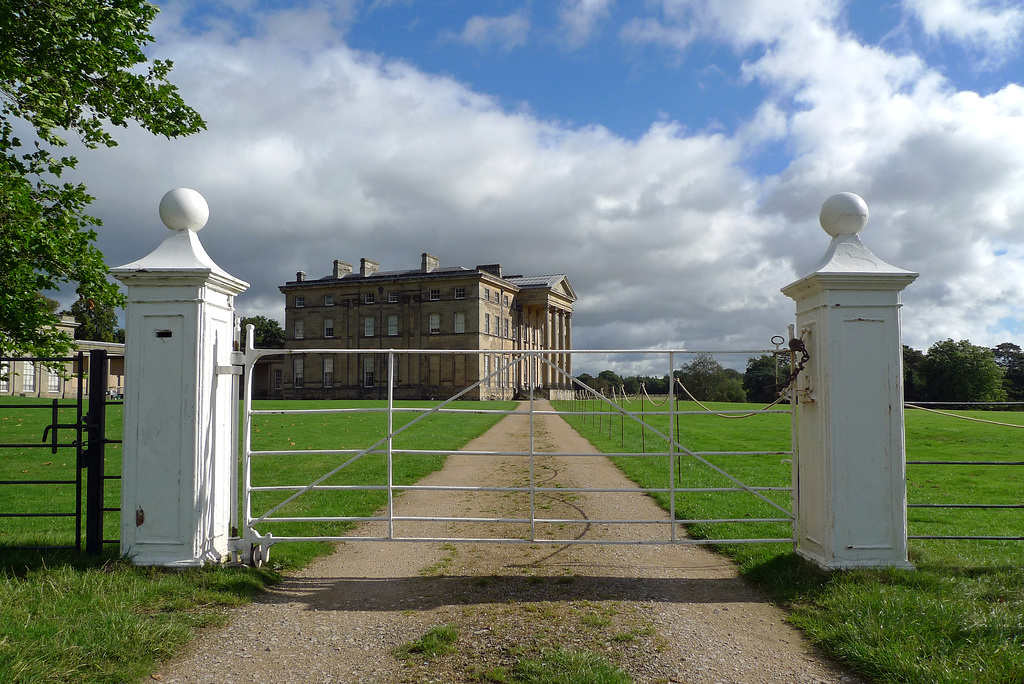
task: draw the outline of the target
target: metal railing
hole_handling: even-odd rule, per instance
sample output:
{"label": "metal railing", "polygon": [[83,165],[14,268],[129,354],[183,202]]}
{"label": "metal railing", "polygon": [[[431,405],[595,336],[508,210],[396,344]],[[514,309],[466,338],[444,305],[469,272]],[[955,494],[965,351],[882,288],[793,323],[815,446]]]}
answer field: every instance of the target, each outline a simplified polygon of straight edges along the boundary
{"label": "metal railing", "polygon": [[[725,454],[775,455],[788,457],[795,474],[795,404],[772,412],[790,414],[790,450],[707,452],[691,450],[681,443],[677,433],[677,416],[704,412],[680,411],[673,400],[667,410],[634,412],[626,409],[575,380],[556,361],[584,355],[654,355],[662,358],[670,378],[678,358],[702,352],[685,350],[489,350],[460,351],[425,349],[377,350],[351,349],[256,350],[250,347],[245,353],[241,447],[241,487],[241,502],[231,507],[241,518],[232,521],[239,549],[263,547],[283,541],[374,541],[479,542],[525,544],[637,544],[637,539],[610,540],[539,537],[536,527],[580,523],[616,525],[654,525],[667,527],[669,531],[661,540],[644,542],[650,544],[694,543],[699,544],[796,542],[794,511],[766,496],[773,492],[786,492],[795,500],[795,487],[749,485],[709,459]],[[395,484],[393,466],[395,455],[447,455],[454,452],[395,447],[395,438],[429,416],[440,414],[481,413],[479,409],[456,408],[453,403],[505,375],[513,367],[519,368],[530,410],[497,410],[504,416],[528,416],[530,429],[528,450],[490,451],[459,450],[458,454],[470,456],[522,458],[529,482],[521,486],[459,486]],[[259,410],[253,407],[253,368],[262,356],[289,356],[303,354],[360,355],[369,353],[386,355],[386,407],[290,409]],[[385,435],[364,448],[259,450],[253,448],[253,416],[343,413],[386,412]],[[533,430],[536,419],[547,415],[606,415],[613,410],[625,421],[634,422],[664,445],[663,450],[641,453],[584,454],[539,452],[535,447]],[[470,383],[452,396],[432,407],[398,407],[395,402],[397,356],[442,356],[502,354],[506,360],[476,382]],[[536,464],[539,456],[575,458],[612,457],[667,458],[667,486],[651,488],[549,487],[536,480]],[[657,520],[637,519],[597,520],[540,516],[535,497],[556,492],[563,494],[631,493],[668,494],[669,517]],[[397,492],[425,491],[494,492],[525,495],[529,500],[529,516],[404,516],[395,514],[394,502]],[[692,520],[676,519],[675,501],[679,494],[746,492],[778,512],[774,517]],[[281,514],[284,508],[309,492],[382,491],[387,493],[387,504],[380,514],[365,516],[305,516]],[[267,456],[307,456],[311,454],[336,458],[337,464],[312,481],[301,485],[254,484],[252,460]],[[793,531],[788,537],[697,540],[679,532],[683,524],[728,522],[768,522],[788,524]],[[466,522],[529,527],[529,531],[519,536],[413,536],[397,534],[394,524],[412,522]],[[383,523],[385,532],[360,536],[336,535],[280,536],[255,530],[278,522],[302,522]],[[603,404],[602,411],[575,406],[569,411],[553,411],[537,408],[535,396],[546,388],[537,384],[543,368],[559,387],[571,386]],[[326,484],[331,477],[372,453],[386,456],[387,478],[384,484]],[[690,458],[731,481],[728,487],[684,487],[676,484],[679,458]],[[275,493],[285,498],[263,511],[253,513],[253,493]],[[716,352],[751,356],[780,351],[775,349]],[[646,421],[651,417],[668,417],[668,429],[662,429]],[[395,415],[414,414],[413,419],[396,428]],[[747,410],[716,413],[751,413]]]}
{"label": "metal railing", "polygon": [[[961,408],[966,410],[983,407],[993,408],[1024,407],[1024,402],[915,402],[904,402],[905,408],[922,410],[956,419],[977,421],[1010,428],[1024,428],[1024,425],[1016,425],[998,421],[961,416],[944,411],[940,411],[933,407]],[[1024,461],[972,460],[933,460],[907,459],[906,466],[915,466],[954,467],[958,469],[969,467],[989,468],[994,467],[1008,467],[1019,468],[1024,467]],[[1024,504],[1018,503],[907,503],[908,509],[983,510],[1024,510]],[[995,541],[1024,541],[1024,535],[984,535],[976,534],[954,535],[908,535],[908,540],[972,540]]]}

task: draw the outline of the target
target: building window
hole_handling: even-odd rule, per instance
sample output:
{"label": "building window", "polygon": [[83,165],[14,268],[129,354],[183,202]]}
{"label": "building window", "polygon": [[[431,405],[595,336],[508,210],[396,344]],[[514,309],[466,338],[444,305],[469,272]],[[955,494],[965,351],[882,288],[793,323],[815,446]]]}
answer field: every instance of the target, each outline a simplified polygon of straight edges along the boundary
{"label": "building window", "polygon": [[298,340],[300,339],[304,339],[304,320],[296,320],[294,323],[294,339]]}
{"label": "building window", "polygon": [[371,388],[375,386],[374,378],[374,358],[371,356],[363,356],[363,387]]}
{"label": "building window", "polygon": [[490,334],[490,314],[485,313],[484,324],[484,334]]}
{"label": "building window", "polygon": [[504,295],[503,300],[503,306],[507,308],[509,307],[509,299],[508,295]]}
{"label": "building window", "polygon": [[333,295],[324,295],[324,306],[333,306],[334,304]]}
{"label": "building window", "polygon": [[440,289],[429,289],[429,301],[436,301],[440,300]]}
{"label": "building window", "polygon": [[398,315],[393,314],[388,316],[387,321],[387,328],[389,336],[398,336]]}
{"label": "building window", "polygon": [[52,369],[49,371],[48,382],[48,393],[58,393],[60,390],[60,375],[56,370]]}
{"label": "building window", "polygon": [[494,302],[496,303],[500,303],[500,294],[497,290],[494,293]]}
{"label": "building window", "polygon": [[484,368],[485,386],[491,386],[490,371],[490,355],[484,355]]}
{"label": "building window", "polygon": [[10,371],[10,362],[5,361],[0,363],[0,392],[10,392],[10,385],[9,381]]}
{"label": "building window", "polygon": [[454,316],[454,333],[465,333],[465,313],[461,312],[457,312]]}
{"label": "building window", "polygon": [[504,319],[504,336],[507,340],[510,336],[510,319]]}
{"label": "building window", "polygon": [[388,303],[399,303],[399,293],[396,291],[392,291],[388,293]]}
{"label": "building window", "polygon": [[516,341],[517,337],[517,329],[514,325],[511,332],[512,336],[511,339]]}
{"label": "building window", "polygon": [[484,288],[484,295],[483,299],[488,302],[490,298],[490,292],[489,288]]}
{"label": "building window", "polygon": [[294,300],[294,304],[295,308],[303,308],[305,304],[304,303],[304,296],[296,296]]}
{"label": "building window", "polygon": [[26,392],[35,392],[35,363],[32,361],[25,361],[23,365],[23,372],[22,389]]}
{"label": "building window", "polygon": [[364,337],[370,337],[374,336],[375,328],[375,318],[372,316],[367,316],[363,318]]}
{"label": "building window", "polygon": [[430,334],[440,334],[440,317],[439,313],[430,313],[429,316],[429,328]]}
{"label": "building window", "polygon": [[304,360],[302,356],[296,356],[293,360],[293,387],[296,389],[301,389],[304,385]]}
{"label": "building window", "polygon": [[283,370],[278,368],[273,370],[273,384],[274,390],[281,391],[283,384]]}
{"label": "building window", "polygon": [[454,299],[465,299],[466,295],[466,289],[463,287],[456,287],[454,290]]}
{"label": "building window", "polygon": [[325,356],[323,359],[323,388],[333,388],[333,372],[334,360],[332,356]]}
{"label": "building window", "polygon": [[324,338],[334,338],[334,323],[333,318],[328,317],[324,319],[324,327],[323,334]]}
{"label": "building window", "polygon": [[365,304],[371,304],[375,303],[375,295],[371,292],[364,293],[363,300]]}

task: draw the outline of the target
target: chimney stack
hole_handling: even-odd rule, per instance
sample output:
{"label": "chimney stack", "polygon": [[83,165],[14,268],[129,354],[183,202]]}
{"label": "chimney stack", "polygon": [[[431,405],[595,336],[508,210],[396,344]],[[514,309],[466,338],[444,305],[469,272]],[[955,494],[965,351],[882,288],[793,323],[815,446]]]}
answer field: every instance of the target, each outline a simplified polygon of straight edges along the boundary
{"label": "chimney stack", "polygon": [[379,263],[370,259],[365,258],[361,258],[360,273],[360,277],[366,277],[375,274],[379,269]]}
{"label": "chimney stack", "polygon": [[346,262],[338,260],[334,260],[333,273],[333,277],[337,279],[352,273],[352,265]]}
{"label": "chimney stack", "polygon": [[428,273],[439,267],[439,259],[435,256],[425,252],[420,256],[422,257],[421,264],[421,273]]}
{"label": "chimney stack", "polygon": [[298,271],[296,274],[296,280],[297,282],[301,282],[305,281],[306,277],[306,273],[303,271]]}

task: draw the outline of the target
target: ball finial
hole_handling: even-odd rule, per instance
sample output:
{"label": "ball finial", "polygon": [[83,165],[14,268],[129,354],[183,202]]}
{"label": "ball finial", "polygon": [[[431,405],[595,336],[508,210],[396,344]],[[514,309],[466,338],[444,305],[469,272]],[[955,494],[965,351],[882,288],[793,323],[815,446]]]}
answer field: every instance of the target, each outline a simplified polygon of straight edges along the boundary
{"label": "ball finial", "polygon": [[822,227],[832,238],[841,235],[854,235],[860,232],[865,226],[869,217],[867,204],[860,196],[849,192],[844,192],[829,197],[823,204],[818,218]]}
{"label": "ball finial", "polygon": [[162,221],[170,230],[179,231],[190,230],[194,232],[201,230],[205,225],[209,217],[209,206],[201,194],[194,190],[186,188],[177,188],[166,193],[161,200],[159,206],[159,213]]}

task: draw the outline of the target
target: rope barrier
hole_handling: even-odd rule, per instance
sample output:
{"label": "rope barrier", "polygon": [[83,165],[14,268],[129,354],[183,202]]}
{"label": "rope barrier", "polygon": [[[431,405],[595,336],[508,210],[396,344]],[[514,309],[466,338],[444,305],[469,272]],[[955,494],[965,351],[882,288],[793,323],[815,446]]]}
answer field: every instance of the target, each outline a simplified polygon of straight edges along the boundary
{"label": "rope barrier", "polygon": [[758,410],[745,414],[722,414],[715,411],[698,400],[692,394],[677,377],[675,380],[679,386],[690,398],[694,402],[707,412],[718,417],[728,419],[740,419],[752,417],[777,405],[786,398],[785,394],[780,395],[774,402]]}
{"label": "rope barrier", "polygon": [[923,407],[915,404],[905,403],[905,407],[925,411],[959,419],[1001,426],[1017,428],[1024,428],[1024,425],[1006,423],[970,417]]}
{"label": "rope barrier", "polygon": [[641,389],[643,393],[651,403],[655,407],[660,407],[665,405],[668,401],[669,397],[667,395],[661,404],[656,404],[646,390],[645,384],[641,383]]}

